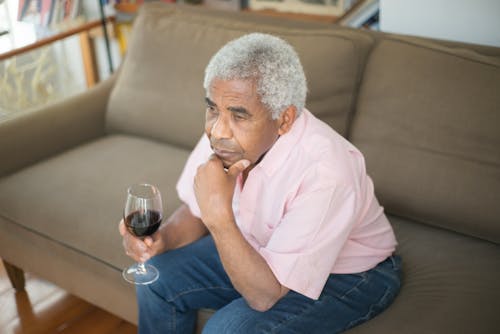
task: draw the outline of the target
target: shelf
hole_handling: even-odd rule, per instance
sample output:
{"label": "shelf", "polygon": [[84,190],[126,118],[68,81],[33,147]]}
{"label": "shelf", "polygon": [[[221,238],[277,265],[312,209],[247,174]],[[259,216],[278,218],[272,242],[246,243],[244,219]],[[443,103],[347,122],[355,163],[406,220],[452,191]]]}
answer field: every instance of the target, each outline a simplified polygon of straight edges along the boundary
{"label": "shelf", "polygon": [[316,21],[328,23],[334,23],[337,19],[337,17],[328,15],[304,14],[302,13],[280,12],[275,10],[269,9],[259,9],[261,10],[244,9],[243,11],[269,16],[276,17],[282,17],[292,19],[308,21]]}

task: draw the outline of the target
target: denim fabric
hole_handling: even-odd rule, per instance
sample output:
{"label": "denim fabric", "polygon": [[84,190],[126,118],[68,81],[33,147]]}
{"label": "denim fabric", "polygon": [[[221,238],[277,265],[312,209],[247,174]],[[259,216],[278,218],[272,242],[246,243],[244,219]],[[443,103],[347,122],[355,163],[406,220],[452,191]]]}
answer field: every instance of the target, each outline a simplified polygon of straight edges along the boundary
{"label": "denim fabric", "polygon": [[139,334],[160,333],[182,333],[190,334],[194,331],[197,308],[210,308],[218,310],[209,320],[203,330],[204,334],[227,334],[286,333],[308,334],[319,333],[336,333],[344,331],[374,317],[388,307],[394,299],[400,289],[400,258],[393,255],[369,271],[355,274],[334,274],[330,275],[318,300],[314,300],[292,291],[279,300],[270,310],[263,312],[253,310],[233,287],[223,268],[212,238],[208,236],[187,246],[156,256],[150,262],[160,270],[160,278],[153,284],[137,287],[137,294],[139,309]]}

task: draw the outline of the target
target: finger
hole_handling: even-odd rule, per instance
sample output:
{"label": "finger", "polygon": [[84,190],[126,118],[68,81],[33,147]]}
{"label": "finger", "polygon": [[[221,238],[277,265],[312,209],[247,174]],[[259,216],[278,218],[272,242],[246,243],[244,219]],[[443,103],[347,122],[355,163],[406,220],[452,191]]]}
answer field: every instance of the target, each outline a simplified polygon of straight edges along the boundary
{"label": "finger", "polygon": [[208,160],[220,160],[218,156],[214,153],[212,153],[209,158]]}
{"label": "finger", "polygon": [[124,236],[128,233],[127,232],[123,219],[119,222],[119,233],[123,236]]}
{"label": "finger", "polygon": [[146,246],[150,248],[151,247],[153,246],[154,242],[153,238],[152,238],[148,236],[143,239],[143,241],[146,245]]}
{"label": "finger", "polygon": [[124,237],[122,243],[126,255],[130,257],[135,261],[137,261],[139,260],[139,256],[137,256],[132,247],[128,237]]}
{"label": "finger", "polygon": [[221,159],[214,153],[209,157],[209,158],[207,162],[207,166],[209,163],[217,165],[221,168],[223,168],[223,163]]}
{"label": "finger", "polygon": [[151,256],[148,251],[149,251],[149,247],[143,243],[140,239],[138,239],[129,234],[124,237],[123,242],[123,246],[127,255],[132,258],[136,261],[144,262],[150,258]]}
{"label": "finger", "polygon": [[139,257],[138,262],[139,262],[143,263],[149,260],[152,257],[148,254],[150,253],[144,253]]}
{"label": "finger", "polygon": [[206,162],[199,165],[197,169],[196,176],[200,175],[202,172],[203,171],[207,169],[207,167],[213,164],[217,164],[218,163],[222,165],[222,162],[219,157],[215,154],[211,154]]}
{"label": "finger", "polygon": [[242,172],[250,165],[250,161],[245,159],[242,159],[230,166],[227,173],[231,176],[235,178]]}

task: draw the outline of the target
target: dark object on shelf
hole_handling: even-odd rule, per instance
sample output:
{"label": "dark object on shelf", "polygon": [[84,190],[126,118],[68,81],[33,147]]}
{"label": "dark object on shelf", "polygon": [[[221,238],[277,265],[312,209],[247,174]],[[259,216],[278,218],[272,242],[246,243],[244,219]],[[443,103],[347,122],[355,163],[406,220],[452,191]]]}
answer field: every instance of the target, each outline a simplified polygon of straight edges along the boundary
{"label": "dark object on shelf", "polygon": [[375,30],[378,30],[379,14],[379,0],[359,0],[343,15],[339,18],[337,22],[339,25],[351,27],[356,28],[360,28],[362,27]]}
{"label": "dark object on shelf", "polygon": [[114,72],[112,59],[111,54],[109,39],[109,37],[106,22],[107,24],[107,21],[104,14],[103,1],[105,0],[98,0],[99,4],[100,15],[101,23],[105,40],[106,51],[108,60],[109,71],[111,75]]}

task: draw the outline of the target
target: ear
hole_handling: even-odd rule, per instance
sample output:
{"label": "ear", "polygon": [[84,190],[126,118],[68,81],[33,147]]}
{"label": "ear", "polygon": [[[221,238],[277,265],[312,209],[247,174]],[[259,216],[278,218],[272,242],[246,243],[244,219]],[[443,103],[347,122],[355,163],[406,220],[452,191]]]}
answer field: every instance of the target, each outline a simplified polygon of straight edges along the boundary
{"label": "ear", "polygon": [[292,105],[293,106],[290,106],[282,112],[278,119],[278,121],[279,127],[278,132],[280,136],[288,132],[291,128],[296,118],[297,113],[296,111],[296,107]]}

